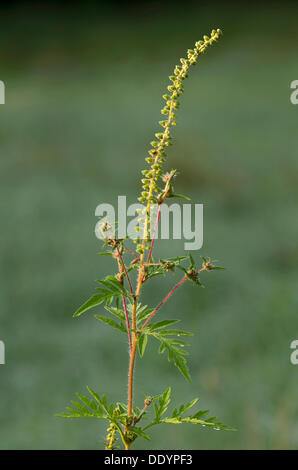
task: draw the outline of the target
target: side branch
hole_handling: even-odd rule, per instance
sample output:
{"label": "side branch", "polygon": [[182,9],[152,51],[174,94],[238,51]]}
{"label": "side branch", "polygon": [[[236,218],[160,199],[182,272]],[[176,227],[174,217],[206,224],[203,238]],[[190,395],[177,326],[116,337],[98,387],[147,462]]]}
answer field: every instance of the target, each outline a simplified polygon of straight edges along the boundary
{"label": "side branch", "polygon": [[164,299],[156,308],[144,323],[141,329],[144,329],[145,327],[152,318],[161,307],[170,297],[174,292],[187,278],[188,277],[183,277],[174,287]]}
{"label": "side branch", "polygon": [[127,270],[124,262],[119,249],[118,250],[118,246],[117,248],[117,252],[119,259],[120,257],[120,262],[123,270],[128,281],[129,286],[131,294],[133,295],[133,290],[132,286]]}

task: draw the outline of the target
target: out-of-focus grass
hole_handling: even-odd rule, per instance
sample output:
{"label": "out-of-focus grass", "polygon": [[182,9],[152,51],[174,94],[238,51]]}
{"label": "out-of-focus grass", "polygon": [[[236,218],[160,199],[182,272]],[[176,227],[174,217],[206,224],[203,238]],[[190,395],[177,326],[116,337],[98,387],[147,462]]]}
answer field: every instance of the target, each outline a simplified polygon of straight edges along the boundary
{"label": "out-of-focus grass", "polygon": [[[289,102],[289,83],[297,77],[297,9],[288,6],[204,7],[197,3],[185,8],[162,9],[158,3],[145,6],[107,9],[68,10],[56,12],[15,10],[4,12],[5,25],[1,29],[1,78],[6,84],[6,105],[1,107],[0,143],[1,147],[1,313],[0,338],[6,342],[7,364],[0,369],[0,448],[95,448],[105,435],[103,424],[86,420],[70,421],[53,417],[87,384],[114,400],[126,398],[127,357],[124,339],[98,323],[91,314],[73,321],[71,313],[93,292],[92,281],[112,271],[109,262],[95,255],[101,246],[94,234],[96,204],[115,201],[118,194],[127,194],[132,203],[139,188],[138,177],[159,117],[160,100],[173,66],[188,47],[214,26],[224,29],[224,38],[199,62],[186,84],[175,136],[175,146],[169,150],[168,168],[178,168],[177,191],[191,195],[193,202],[204,202],[204,248],[193,256],[212,255],[228,268],[225,272],[208,273],[205,290],[186,285],[159,315],[183,319],[183,327],[196,333],[192,342],[190,364],[193,380],[190,386],[153,346],[136,371],[136,394],[140,405],[144,392],[155,395],[171,384],[176,402],[199,395],[201,408],[209,408],[223,421],[239,429],[236,433],[215,432],[190,426],[155,429],[151,443],[138,443],[144,448],[297,448],[297,370],[289,363],[290,343],[297,335],[297,232],[297,109]],[[174,282],[170,275],[163,283],[153,281],[144,298],[148,302],[160,300]],[[175,255],[183,252],[183,243],[159,243],[159,253]]]}

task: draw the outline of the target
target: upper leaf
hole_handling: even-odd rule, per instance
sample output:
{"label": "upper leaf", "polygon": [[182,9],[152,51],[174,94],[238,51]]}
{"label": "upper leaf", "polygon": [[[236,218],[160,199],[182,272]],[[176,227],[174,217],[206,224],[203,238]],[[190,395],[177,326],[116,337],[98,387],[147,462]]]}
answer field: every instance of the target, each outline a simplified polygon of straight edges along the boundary
{"label": "upper leaf", "polygon": [[115,297],[123,296],[130,297],[130,293],[126,290],[118,280],[112,276],[108,276],[103,280],[97,281],[104,286],[96,289],[100,292],[92,296],[77,310],[73,316],[75,317],[79,316],[83,313],[90,309],[95,307],[101,304],[106,300],[109,305]]}

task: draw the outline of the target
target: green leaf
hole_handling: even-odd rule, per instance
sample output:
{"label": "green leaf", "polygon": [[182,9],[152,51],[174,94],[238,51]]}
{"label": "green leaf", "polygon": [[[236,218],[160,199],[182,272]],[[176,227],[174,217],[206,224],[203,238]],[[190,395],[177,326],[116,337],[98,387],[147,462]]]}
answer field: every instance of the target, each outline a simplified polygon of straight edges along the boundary
{"label": "green leaf", "polygon": [[150,441],[150,437],[139,427],[134,426],[130,426],[128,430],[134,433],[138,436]]}
{"label": "green leaf", "polygon": [[148,340],[148,336],[145,334],[141,334],[138,341],[138,346],[140,357],[143,357],[147,344]]}
{"label": "green leaf", "polygon": [[[66,407],[66,412],[61,413],[55,416],[66,418],[93,417],[101,419],[107,419],[107,416],[103,414],[103,410],[105,411],[104,405],[102,401],[96,393],[92,391],[88,388],[89,391],[95,399],[95,401],[84,396],[78,393],[76,394],[82,403],[75,401],[71,401],[73,408],[69,407]],[[99,405],[96,404],[97,401]]]}
{"label": "green leaf", "polygon": [[75,415],[69,411],[70,412],[63,412],[55,414],[56,417],[67,418],[78,418],[82,416],[78,413],[75,414]]}
{"label": "green leaf", "polygon": [[[189,346],[189,344],[182,340],[178,339],[171,339],[171,343],[172,345],[176,344],[182,346],[182,347]],[[183,350],[179,350],[181,354],[188,354],[187,352]]]}
{"label": "green leaf", "polygon": [[137,317],[137,324],[139,324],[144,320],[149,317],[154,310],[155,310],[154,308],[150,308],[145,310],[140,313],[139,314]]}
{"label": "green leaf", "polygon": [[102,416],[102,411],[100,407],[96,405],[96,404],[93,399],[88,399],[88,398],[84,396],[79,393],[77,393],[78,398],[88,407],[91,408],[92,412],[93,410],[98,417],[98,415]]}
{"label": "green leaf", "polygon": [[187,200],[191,200],[192,199],[184,195],[178,194],[172,194],[167,197],[174,198],[178,198]]}
{"label": "green leaf", "polygon": [[89,411],[87,407],[86,406],[79,403],[73,400],[71,402],[74,407],[78,409],[82,416],[88,417],[93,416],[95,416],[94,412]]}
{"label": "green leaf", "polygon": [[172,418],[174,417],[170,418],[165,418],[161,421],[164,423],[169,424],[181,424],[182,422],[180,418],[174,418],[176,417]]}
{"label": "green leaf", "polygon": [[[88,416],[82,416],[82,414],[78,411],[76,411],[71,408],[67,407],[66,410],[68,411],[60,413],[59,413],[55,415],[56,417],[69,418],[73,418],[90,417]],[[92,417],[94,416],[89,416]]]}
{"label": "green leaf", "polygon": [[169,336],[173,335],[182,336],[193,336],[193,333],[188,332],[181,330],[166,330],[168,329],[160,331],[159,330],[158,334],[164,336]]}
{"label": "green leaf", "polygon": [[102,294],[95,294],[92,296],[77,310],[73,316],[75,317],[79,316],[86,311],[99,305],[107,298]]}
{"label": "green leaf", "polygon": [[124,333],[128,333],[127,332],[126,328],[123,323],[118,323],[112,319],[110,318],[99,315],[94,315],[96,319],[97,319],[114,328]]}
{"label": "green leaf", "polygon": [[106,301],[108,305],[112,302],[113,298],[119,296],[123,296],[130,297],[130,294],[114,276],[108,276],[104,279],[98,281],[103,287],[96,288],[99,293],[92,296],[75,312],[74,317],[78,316],[90,309],[95,307]]}
{"label": "green leaf", "polygon": [[104,394],[102,397],[101,399],[98,394],[95,391],[90,388],[92,387],[87,386],[87,388],[89,392],[107,414],[110,415],[108,408],[106,398]]}
{"label": "green leaf", "polygon": [[236,429],[230,427],[220,422],[213,422],[215,418],[215,417],[204,420],[196,419],[192,417],[186,417],[181,420],[182,422],[187,423],[194,424],[198,424],[204,427],[208,427],[212,428],[216,430],[221,430],[236,431]]}
{"label": "green leaf", "polygon": [[120,411],[120,415],[125,415],[126,417],[127,413],[127,406],[126,404],[121,402],[117,402],[117,407],[118,407]]}
{"label": "green leaf", "polygon": [[189,370],[187,366],[185,358],[180,356],[181,355],[175,355],[174,360],[174,362],[176,366],[185,378],[187,380],[190,382],[191,382],[191,378],[189,372]]}
{"label": "green leaf", "polygon": [[156,330],[164,328],[172,324],[179,322],[181,320],[165,320],[155,323],[150,323],[147,328],[152,332],[152,331],[156,331]]}
{"label": "green leaf", "polygon": [[235,429],[225,425],[223,423],[216,421],[216,417],[212,416],[208,418],[204,417],[209,414],[209,410],[198,410],[195,414],[183,417],[183,415],[193,407],[197,403],[198,399],[196,398],[185,404],[181,404],[178,409],[174,408],[172,415],[167,417],[163,416],[167,409],[170,402],[171,389],[169,387],[164,393],[155,397],[152,397],[155,413],[155,418],[143,429],[146,430],[153,426],[160,424],[182,424],[180,423],[198,424],[204,427],[208,427],[215,430],[226,430],[235,431]]}
{"label": "green leaf", "polygon": [[185,405],[183,405],[183,411],[180,413],[184,413],[190,409],[198,402],[198,398],[195,398],[189,402]]}
{"label": "green leaf", "polygon": [[[176,256],[178,257],[167,258],[166,262],[167,261],[170,261],[179,263],[180,264],[181,262],[186,260],[187,258],[188,260],[188,256]],[[160,261],[164,261],[166,260],[162,260]]]}
{"label": "green leaf", "polygon": [[125,293],[125,289],[121,283],[113,276],[105,276],[107,277],[102,280],[101,280],[96,281],[102,284],[106,287],[112,290],[116,290]]}
{"label": "green leaf", "polygon": [[106,306],[104,308],[110,313],[116,317],[121,321],[125,321],[125,314],[123,310],[118,308]]}
{"label": "green leaf", "polygon": [[166,335],[160,334],[164,332],[146,330],[146,335],[151,335],[160,341],[161,345],[159,349],[159,353],[163,353],[164,351],[168,351],[168,358],[169,362],[173,360],[174,364],[185,378],[187,380],[191,383],[191,379],[187,365],[186,360],[184,356],[188,354],[185,350],[174,345],[178,345],[183,347],[188,345],[185,342],[178,339],[174,339],[166,337]]}
{"label": "green leaf", "polygon": [[154,403],[155,413],[155,417],[156,421],[160,421],[161,416],[165,413],[171,400],[171,389],[172,388],[168,387],[163,394],[158,397],[158,403]]}
{"label": "green leaf", "polygon": [[190,269],[192,269],[196,267],[195,262],[191,254],[187,255],[189,256],[190,262]]}
{"label": "green leaf", "polygon": [[113,253],[109,252],[99,252],[96,254],[103,256],[113,256]]}

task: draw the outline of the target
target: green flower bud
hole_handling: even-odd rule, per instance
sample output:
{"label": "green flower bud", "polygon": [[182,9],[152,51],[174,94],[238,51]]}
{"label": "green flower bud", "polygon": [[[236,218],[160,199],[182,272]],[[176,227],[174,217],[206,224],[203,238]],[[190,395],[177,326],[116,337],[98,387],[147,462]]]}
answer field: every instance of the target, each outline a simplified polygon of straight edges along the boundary
{"label": "green flower bud", "polygon": [[163,134],[161,133],[155,133],[155,137],[160,140],[163,138]]}

